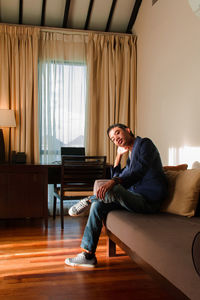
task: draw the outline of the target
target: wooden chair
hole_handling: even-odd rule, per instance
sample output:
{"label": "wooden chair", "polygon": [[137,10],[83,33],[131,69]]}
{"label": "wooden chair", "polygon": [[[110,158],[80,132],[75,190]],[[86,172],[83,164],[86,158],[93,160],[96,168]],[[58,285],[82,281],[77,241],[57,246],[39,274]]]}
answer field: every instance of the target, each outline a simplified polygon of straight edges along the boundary
{"label": "wooden chair", "polygon": [[64,229],[64,222],[63,201],[73,199],[78,199],[92,195],[93,195],[93,187],[95,180],[105,178],[106,172],[106,156],[66,156],[62,156],[61,177],[61,187],[55,187],[54,194],[54,200],[53,217],[55,220],[56,214],[56,207],[57,197],[60,201],[60,208],[61,224],[61,228]]}

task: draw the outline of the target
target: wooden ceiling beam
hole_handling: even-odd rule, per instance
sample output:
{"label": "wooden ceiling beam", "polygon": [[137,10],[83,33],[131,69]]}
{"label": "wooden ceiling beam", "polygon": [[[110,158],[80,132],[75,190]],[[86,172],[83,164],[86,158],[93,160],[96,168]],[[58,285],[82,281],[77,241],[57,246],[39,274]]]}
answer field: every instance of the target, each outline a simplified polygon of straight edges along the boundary
{"label": "wooden ceiling beam", "polygon": [[20,0],[19,3],[19,24],[22,24],[23,20],[23,0]]}
{"label": "wooden ceiling beam", "polygon": [[117,0],[113,0],[109,15],[109,16],[106,27],[105,32],[109,31],[110,26],[112,19],[113,15]]}
{"label": "wooden ceiling beam", "polygon": [[87,30],[88,28],[89,23],[91,15],[92,8],[93,6],[94,0],[90,0],[90,2],[89,6],[86,20],[84,28],[84,30]]}
{"label": "wooden ceiling beam", "polygon": [[41,23],[41,26],[44,26],[45,25],[45,21],[46,7],[46,0],[43,0],[42,7]]}
{"label": "wooden ceiling beam", "polygon": [[63,28],[66,28],[67,26],[69,12],[71,0],[66,0],[65,10],[63,22]]}
{"label": "wooden ceiling beam", "polygon": [[141,4],[142,2],[142,0],[136,0],[133,9],[129,22],[126,32],[127,33],[132,33],[132,31],[131,31],[137,17],[138,12]]}

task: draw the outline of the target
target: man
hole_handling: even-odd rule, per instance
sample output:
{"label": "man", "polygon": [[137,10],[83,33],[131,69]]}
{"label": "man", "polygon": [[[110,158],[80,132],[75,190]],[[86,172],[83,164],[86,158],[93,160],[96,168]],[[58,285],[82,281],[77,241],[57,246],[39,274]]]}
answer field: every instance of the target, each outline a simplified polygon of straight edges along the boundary
{"label": "man", "polygon": [[[107,131],[108,136],[113,143],[118,147],[115,161],[111,171],[111,179],[109,180],[98,189],[96,195],[84,199],[70,208],[69,213],[72,216],[76,216],[83,212],[91,204],[90,212],[82,240],[81,247],[84,251],[73,258],[66,258],[65,263],[72,266],[81,266],[94,267],[97,263],[95,253],[103,224],[102,222],[110,211],[118,209],[125,209],[131,212],[140,213],[154,213],[158,212],[162,201],[167,193],[167,182],[163,170],[159,153],[156,147],[150,139],[146,138],[136,137],[127,126],[119,123],[109,127]],[[129,157],[127,161],[126,167],[122,169],[120,163],[123,155],[129,151]]]}

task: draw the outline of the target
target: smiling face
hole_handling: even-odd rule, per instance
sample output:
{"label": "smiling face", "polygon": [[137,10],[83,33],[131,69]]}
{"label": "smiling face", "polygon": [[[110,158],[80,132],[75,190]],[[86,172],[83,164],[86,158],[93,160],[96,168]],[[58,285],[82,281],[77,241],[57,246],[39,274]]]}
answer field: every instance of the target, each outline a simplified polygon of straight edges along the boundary
{"label": "smiling face", "polygon": [[111,140],[116,146],[125,148],[132,147],[134,140],[133,136],[131,136],[129,128],[124,129],[119,127],[115,127],[111,129],[109,133],[109,137]]}

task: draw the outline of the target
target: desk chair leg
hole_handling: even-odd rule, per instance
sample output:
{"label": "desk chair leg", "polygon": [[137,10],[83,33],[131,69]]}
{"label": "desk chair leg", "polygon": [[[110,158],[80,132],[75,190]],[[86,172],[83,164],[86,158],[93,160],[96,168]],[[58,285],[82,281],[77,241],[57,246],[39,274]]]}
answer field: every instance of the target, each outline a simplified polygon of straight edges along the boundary
{"label": "desk chair leg", "polygon": [[53,209],[53,217],[54,221],[56,217],[56,208],[57,202],[57,198],[58,197],[54,196]]}
{"label": "desk chair leg", "polygon": [[61,229],[64,229],[64,218],[63,205],[63,201],[61,196],[60,201],[60,208],[61,222]]}
{"label": "desk chair leg", "polygon": [[55,195],[56,192],[57,194],[57,184],[54,184],[54,190],[53,205],[53,217],[54,221],[56,217],[56,212],[57,198]]}

